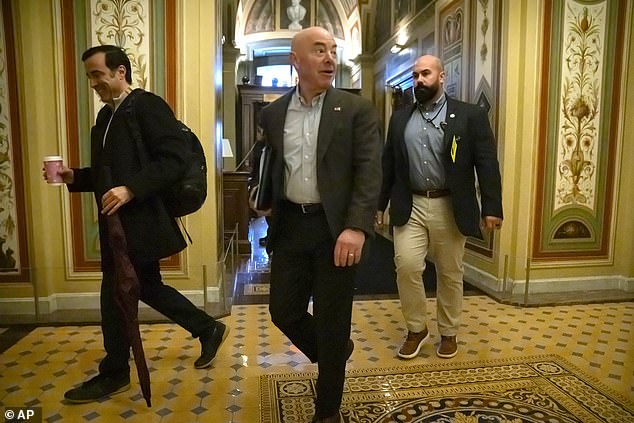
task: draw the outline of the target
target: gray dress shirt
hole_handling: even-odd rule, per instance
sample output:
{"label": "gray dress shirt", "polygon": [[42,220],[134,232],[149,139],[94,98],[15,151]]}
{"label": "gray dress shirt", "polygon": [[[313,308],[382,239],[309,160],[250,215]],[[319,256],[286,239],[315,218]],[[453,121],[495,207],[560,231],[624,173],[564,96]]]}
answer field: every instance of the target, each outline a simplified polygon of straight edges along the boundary
{"label": "gray dress shirt", "polygon": [[299,94],[299,87],[297,87],[288,106],[284,128],[284,170],[285,192],[287,200],[300,204],[307,203],[321,203],[317,183],[317,140],[323,102],[325,92],[313,98],[309,105]]}
{"label": "gray dress shirt", "polygon": [[446,111],[446,98],[444,93],[436,102],[426,108],[419,106],[412,114],[406,126],[404,136],[409,158],[409,173],[412,189],[417,190],[432,190],[446,188],[445,181],[445,172],[442,162],[442,155],[446,148],[444,141],[444,134],[440,123],[445,121]]}

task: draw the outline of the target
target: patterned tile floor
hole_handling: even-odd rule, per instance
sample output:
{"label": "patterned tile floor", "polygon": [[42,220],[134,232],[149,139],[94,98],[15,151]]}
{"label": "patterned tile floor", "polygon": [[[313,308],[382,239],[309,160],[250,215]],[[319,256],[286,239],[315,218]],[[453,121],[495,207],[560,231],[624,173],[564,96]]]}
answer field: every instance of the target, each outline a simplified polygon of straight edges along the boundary
{"label": "patterned tile floor", "polygon": [[[317,366],[312,364],[271,324],[267,304],[233,305],[230,315],[221,320],[232,328],[211,368],[203,370],[193,369],[193,362],[200,353],[200,343],[179,327],[170,323],[142,324],[141,329],[146,357],[151,374],[152,409],[145,406],[133,366],[131,390],[98,403],[71,405],[63,401],[63,393],[72,386],[93,376],[102,355],[101,332],[99,326],[72,326],[38,327],[0,355],[0,407],[41,407],[44,422],[216,422],[260,423],[261,403],[259,387],[259,375],[295,371],[315,371]],[[484,295],[465,296],[463,322],[459,337],[459,353],[452,361],[472,361],[552,354],[560,356],[628,401],[634,401],[634,302],[524,308],[501,304]],[[396,357],[396,351],[405,334],[398,299],[359,300],[354,302],[352,332],[355,349],[348,363],[348,369],[382,368],[448,362],[435,356],[435,347],[439,339],[435,321],[435,298],[429,300],[429,326],[432,337],[415,360],[403,361]],[[263,249],[256,247],[248,265],[252,272],[264,272],[268,261]]]}
{"label": "patterned tile floor", "polygon": [[[260,422],[259,376],[269,372],[316,371],[315,367],[271,324],[266,305],[234,305],[231,316],[222,320],[233,328],[210,369],[194,370],[193,362],[199,353],[199,343],[179,327],[172,324],[142,325],[141,329],[152,382],[152,408],[146,408],[134,373],[130,390],[100,403],[70,405],[62,401],[63,392],[75,384],[94,375],[102,351],[100,327],[91,326],[38,327],[0,356],[0,406],[5,407],[41,407],[45,421],[171,422]],[[452,360],[471,361],[556,353],[630,401],[634,401],[634,303],[595,304],[524,309],[500,304],[485,296],[465,297],[464,323],[459,338],[459,354]],[[404,333],[398,300],[355,301],[352,334],[356,347],[348,365],[349,369],[398,366],[442,362],[433,351],[439,338],[433,321],[429,322],[433,340],[423,348],[419,358],[404,362],[394,355]],[[430,312],[434,312],[436,302],[430,301]]]}

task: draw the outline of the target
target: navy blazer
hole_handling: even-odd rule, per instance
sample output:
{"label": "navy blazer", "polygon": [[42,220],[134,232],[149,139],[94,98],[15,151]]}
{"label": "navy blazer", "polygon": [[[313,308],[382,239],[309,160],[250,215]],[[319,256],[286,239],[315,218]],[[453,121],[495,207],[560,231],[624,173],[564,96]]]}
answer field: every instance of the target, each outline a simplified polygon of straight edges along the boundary
{"label": "navy blazer", "polygon": [[[344,229],[349,228],[360,229],[370,236],[374,235],[373,225],[381,182],[381,164],[380,160],[382,144],[378,128],[377,113],[372,103],[360,96],[339,89],[329,88],[323,101],[317,144],[317,174],[318,190],[332,236],[335,240]],[[292,90],[262,109],[261,123],[265,142],[272,146],[272,179],[273,193],[272,216],[268,234],[267,250],[274,251],[279,225],[284,224],[278,220],[281,201],[285,199],[284,186],[284,126],[288,106],[295,89]]]}
{"label": "navy blazer", "polygon": [[[447,106],[444,129],[444,139],[446,147],[442,160],[446,174],[446,188],[449,189],[456,223],[462,235],[483,238],[479,225],[481,216],[494,216],[503,218],[501,196],[501,180],[493,135],[486,111],[481,107],[447,97]],[[409,175],[409,158],[404,139],[405,128],[411,115],[416,108],[415,104],[394,112],[390,120],[386,143],[383,154],[383,180],[378,209],[384,211],[390,200],[390,223],[395,226],[403,226],[409,219],[412,208],[412,190]],[[481,210],[476,195],[474,168],[478,178],[481,203]],[[451,147],[455,139],[456,153],[452,159]]]}

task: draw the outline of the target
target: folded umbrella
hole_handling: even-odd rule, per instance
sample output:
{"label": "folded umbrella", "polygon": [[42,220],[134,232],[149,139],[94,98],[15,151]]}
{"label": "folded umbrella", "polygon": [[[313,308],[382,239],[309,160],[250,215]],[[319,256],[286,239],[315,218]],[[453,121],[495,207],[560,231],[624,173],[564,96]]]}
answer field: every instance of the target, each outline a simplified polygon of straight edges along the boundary
{"label": "folded umbrella", "polygon": [[115,301],[122,311],[126,326],[125,330],[128,341],[132,348],[135,363],[142,392],[148,407],[151,406],[151,396],[149,372],[146,363],[139,329],[138,314],[138,303],[140,296],[140,284],[135,270],[128,255],[127,242],[119,216],[115,214],[106,216],[108,229],[109,241],[114,256],[115,270],[114,280],[115,284]]}

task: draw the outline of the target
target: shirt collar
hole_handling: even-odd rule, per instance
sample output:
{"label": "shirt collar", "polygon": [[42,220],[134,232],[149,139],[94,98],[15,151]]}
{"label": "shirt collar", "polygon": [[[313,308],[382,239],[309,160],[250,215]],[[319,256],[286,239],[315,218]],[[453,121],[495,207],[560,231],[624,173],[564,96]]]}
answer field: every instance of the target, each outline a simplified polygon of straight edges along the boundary
{"label": "shirt collar", "polygon": [[131,92],[132,91],[131,87],[128,87],[122,92],[120,96],[113,98],[114,108],[112,104],[108,103],[108,106],[112,108],[115,112],[120,105]]}
{"label": "shirt collar", "polygon": [[300,94],[299,90],[299,86],[298,84],[293,95],[293,99],[297,105],[304,107],[314,107],[319,105],[322,101],[326,94],[327,90],[324,91],[320,94],[314,97],[313,98],[310,105]]}

